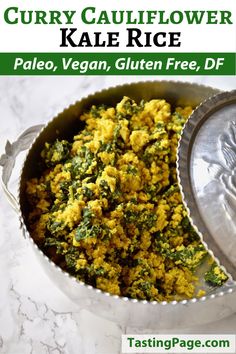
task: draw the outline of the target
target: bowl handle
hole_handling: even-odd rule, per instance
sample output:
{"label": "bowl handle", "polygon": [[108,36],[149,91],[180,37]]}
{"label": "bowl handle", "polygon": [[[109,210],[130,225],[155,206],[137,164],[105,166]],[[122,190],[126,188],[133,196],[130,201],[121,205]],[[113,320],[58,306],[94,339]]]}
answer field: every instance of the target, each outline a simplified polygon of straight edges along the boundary
{"label": "bowl handle", "polygon": [[19,214],[20,210],[19,204],[15,196],[9,191],[8,187],[8,183],[10,179],[13,169],[15,165],[16,158],[20,152],[25,150],[29,148],[33,142],[36,137],[45,125],[36,125],[31,127],[26,130],[20,135],[16,141],[11,144],[8,140],[6,143],[5,149],[5,153],[0,158],[0,166],[2,166],[1,184],[4,192],[10,204],[15,211]]}

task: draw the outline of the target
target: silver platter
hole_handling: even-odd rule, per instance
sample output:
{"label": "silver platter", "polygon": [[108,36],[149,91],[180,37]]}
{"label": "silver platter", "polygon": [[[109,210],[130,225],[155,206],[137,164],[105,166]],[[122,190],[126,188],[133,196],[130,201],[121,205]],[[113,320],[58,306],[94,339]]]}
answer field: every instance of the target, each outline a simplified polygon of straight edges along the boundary
{"label": "silver platter", "polygon": [[207,246],[218,260],[236,280],[236,89],[235,91],[220,93],[207,100],[196,109],[186,124],[179,143],[178,154],[178,160],[179,182],[182,187],[182,195],[189,212],[193,224],[201,235]]}

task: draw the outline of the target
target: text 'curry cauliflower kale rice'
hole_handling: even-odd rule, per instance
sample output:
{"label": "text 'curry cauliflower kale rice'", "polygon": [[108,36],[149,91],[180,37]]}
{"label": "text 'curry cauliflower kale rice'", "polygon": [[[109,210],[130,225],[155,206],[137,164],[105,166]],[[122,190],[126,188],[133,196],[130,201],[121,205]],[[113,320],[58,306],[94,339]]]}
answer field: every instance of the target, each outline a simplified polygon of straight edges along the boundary
{"label": "text 'curry cauliflower kale rice'", "polygon": [[[174,108],[163,99],[156,99],[138,104],[125,96],[115,107],[93,106],[79,118],[84,124],[84,129],[74,136],[74,141],[58,140],[51,144],[47,143],[41,154],[43,167],[41,176],[27,181],[27,195],[30,205],[28,220],[32,237],[44,252],[63,269],[80,280],[109,293],[139,299],[168,301],[205,295],[203,290],[196,292],[197,279],[195,272],[207,254],[197,234],[190,224],[176,180],[176,150],[182,127],[192,111],[192,107]],[[227,276],[212,259],[211,270],[205,274],[205,280],[213,286],[220,285],[227,280]]]}

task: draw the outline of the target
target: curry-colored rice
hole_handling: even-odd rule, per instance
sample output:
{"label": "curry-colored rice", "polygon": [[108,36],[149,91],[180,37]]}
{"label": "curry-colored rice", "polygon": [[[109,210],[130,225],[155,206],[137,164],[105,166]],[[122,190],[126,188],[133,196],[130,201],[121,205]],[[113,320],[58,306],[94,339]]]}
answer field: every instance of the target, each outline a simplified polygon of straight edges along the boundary
{"label": "curry-colored rice", "polygon": [[[79,118],[84,122],[84,129],[75,136],[73,142],[62,140],[51,144],[46,143],[41,155],[44,166],[41,176],[34,178],[27,182],[27,194],[31,209],[28,219],[29,227],[33,238],[46,253],[65,270],[85,282],[110,293],[133,298],[161,301],[194,297],[196,278],[195,271],[207,253],[190,223],[183,205],[176,179],[176,150],[182,127],[192,111],[191,107],[175,108],[163,99],[156,99],[138,104],[125,96],[115,107],[94,106]],[[219,268],[215,273],[222,282],[228,278]],[[199,291],[198,296],[204,295],[204,291]]]}

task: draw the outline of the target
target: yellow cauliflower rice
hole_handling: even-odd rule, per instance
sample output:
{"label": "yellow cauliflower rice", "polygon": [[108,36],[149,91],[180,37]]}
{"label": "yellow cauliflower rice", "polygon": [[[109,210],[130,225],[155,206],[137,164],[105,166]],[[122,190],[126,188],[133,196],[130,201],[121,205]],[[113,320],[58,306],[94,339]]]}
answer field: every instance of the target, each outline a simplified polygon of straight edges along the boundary
{"label": "yellow cauliflower rice", "polygon": [[[79,118],[84,122],[84,128],[75,135],[73,141],[58,140],[51,144],[47,143],[41,154],[43,167],[41,176],[28,180],[26,191],[30,206],[28,223],[32,237],[48,256],[65,270],[78,279],[109,293],[140,299],[163,301],[177,300],[194,297],[196,280],[195,271],[207,253],[190,223],[183,205],[176,179],[176,150],[182,127],[192,111],[191,107],[175,108],[163,99],[156,99],[138,104],[128,97],[124,97],[115,107],[93,106]],[[207,273],[207,281],[213,285],[221,285],[228,277],[213,263],[212,272]],[[204,294],[204,290],[199,292],[200,296]]]}

